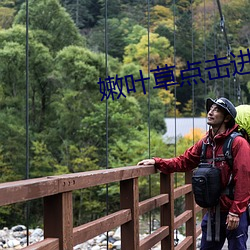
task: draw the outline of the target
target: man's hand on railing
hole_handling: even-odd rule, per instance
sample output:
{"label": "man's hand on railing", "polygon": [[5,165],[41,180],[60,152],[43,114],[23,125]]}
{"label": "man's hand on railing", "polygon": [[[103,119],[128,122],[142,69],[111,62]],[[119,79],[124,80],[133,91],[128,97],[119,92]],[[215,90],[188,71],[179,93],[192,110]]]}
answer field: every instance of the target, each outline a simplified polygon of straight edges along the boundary
{"label": "man's hand on railing", "polygon": [[155,165],[155,160],[153,159],[146,159],[144,160],[143,160],[137,163],[137,165]]}

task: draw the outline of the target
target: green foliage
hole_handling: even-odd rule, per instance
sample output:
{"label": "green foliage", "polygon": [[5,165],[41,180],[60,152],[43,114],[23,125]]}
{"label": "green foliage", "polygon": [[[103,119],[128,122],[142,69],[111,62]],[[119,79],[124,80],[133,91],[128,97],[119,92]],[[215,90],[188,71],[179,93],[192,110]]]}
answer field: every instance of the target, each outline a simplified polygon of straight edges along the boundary
{"label": "green foliage", "polygon": [[85,98],[91,98],[86,93],[91,90],[99,91],[97,82],[99,77],[103,77],[105,70],[104,57],[100,54],[95,54],[88,50],[81,47],[74,46],[66,47],[58,53],[55,59],[55,73],[60,83],[62,88],[71,88],[77,91],[81,91],[81,94],[85,94]]}
{"label": "green foliage", "polygon": [[48,150],[44,142],[33,141],[32,144],[31,150],[33,153],[33,155],[32,159],[30,163],[31,164],[30,171],[30,177],[32,178],[37,177],[41,177],[46,176],[53,175],[54,169],[53,169],[56,162],[53,158],[51,154]]}
{"label": "green foliage", "polygon": [[[173,49],[170,44],[168,40],[164,37],[159,37],[159,35],[154,33],[151,33],[149,38],[150,40],[150,56],[152,63],[150,63],[150,69],[156,69],[158,65],[160,67],[161,67],[166,64],[170,65],[174,64],[173,63],[171,55],[173,53]],[[135,44],[131,44],[125,47],[125,52],[124,63],[138,62],[137,63],[141,66],[144,71],[147,71],[148,67],[148,37],[149,36],[146,35],[142,36],[139,43]],[[163,51],[166,53],[161,53],[161,51]]]}
{"label": "green foliage", "polygon": [[[69,145],[69,151],[66,159],[64,159],[65,163],[65,165],[69,166],[69,171],[72,172],[82,172],[94,170],[98,169],[98,165],[96,164],[98,160],[97,149],[93,146],[86,147],[84,148],[80,148],[80,149],[73,145]],[[63,160],[62,163],[64,163]]]}
{"label": "green foliage", "polygon": [[13,22],[15,10],[13,8],[1,7],[0,8],[0,30],[1,28],[6,29],[10,27],[11,27],[12,22]]}
{"label": "green foliage", "polygon": [[100,10],[101,6],[98,0],[87,0],[83,1],[67,0],[60,0],[61,4],[65,7],[70,14],[76,25],[78,27],[81,29],[86,28],[93,27],[98,21],[100,17]]}
{"label": "green foliage", "polygon": [[[89,48],[93,51],[99,51],[104,53],[107,49],[109,55],[115,58],[117,58],[121,61],[123,57],[124,53],[124,49],[130,42],[130,36],[134,27],[133,20],[126,17],[121,19],[115,18],[110,18],[106,20],[107,31],[108,35],[107,40],[108,47],[106,47],[103,41],[104,33],[105,21],[104,19],[100,20],[98,24],[90,31],[87,37],[87,43]],[[144,34],[146,34],[146,30],[145,30]]]}
{"label": "green foliage", "polygon": [[19,111],[21,109],[22,103],[20,100],[20,95],[23,91],[22,83],[25,82],[25,74],[24,76],[25,68],[25,55],[23,46],[15,42],[10,42],[8,43],[2,43],[3,46],[0,50],[0,82],[3,84],[4,96],[7,99],[11,97],[9,100],[13,106],[11,107],[18,107]]}
{"label": "green foliage", "polygon": [[[109,144],[112,145],[116,143],[118,139],[128,142],[130,139],[134,138],[137,128],[141,126],[141,120],[140,109],[138,104],[134,97],[128,97],[125,99],[114,102],[112,101],[108,103],[109,111],[107,115],[108,126]],[[99,149],[99,154],[103,156],[101,158],[100,166],[105,166],[106,164],[105,158],[106,148],[106,134],[107,132],[105,128],[106,120],[106,106],[104,102],[100,102],[93,104],[93,110],[85,117],[81,121],[81,128],[79,131],[79,137],[82,139],[80,140],[85,142],[85,145],[94,145]]]}
{"label": "green foliage", "polygon": [[[73,45],[83,45],[83,39],[71,18],[64,8],[60,5],[58,0],[42,0],[38,2],[34,0],[30,0],[29,3],[29,17],[30,21],[29,26],[30,29],[36,31],[36,35],[39,41],[54,51],[58,51],[66,46]],[[19,24],[26,25],[26,7],[24,3],[15,18],[14,25]]]}
{"label": "green foliage", "polygon": [[0,163],[1,161],[1,182],[12,181],[22,179],[25,177],[25,130],[23,121],[18,117],[15,108],[11,108],[9,109],[5,109],[5,112],[0,112],[0,133],[1,149],[0,153],[1,157]]}

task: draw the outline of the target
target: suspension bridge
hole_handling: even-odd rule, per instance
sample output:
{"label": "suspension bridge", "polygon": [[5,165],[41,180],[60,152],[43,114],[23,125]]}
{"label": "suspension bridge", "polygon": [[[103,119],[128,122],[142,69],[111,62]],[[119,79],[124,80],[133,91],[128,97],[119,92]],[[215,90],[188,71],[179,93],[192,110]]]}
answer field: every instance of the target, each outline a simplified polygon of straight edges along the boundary
{"label": "suspension bridge", "polygon": [[[101,234],[106,234],[117,227],[121,227],[121,250],[147,250],[153,248],[156,244],[160,244],[162,250],[177,249],[175,250],[197,249],[197,241],[201,234],[199,219],[206,211],[196,204],[193,197],[191,181],[192,173],[187,171],[184,176],[184,184],[177,187],[175,175],[171,174],[167,175],[157,172],[154,166],[127,166],[109,169],[108,155],[109,140],[108,101],[106,103],[106,169],[34,178],[29,178],[29,144],[30,138],[29,115],[29,45],[29,17],[28,0],[26,0],[26,179],[17,181],[0,183],[0,206],[27,203],[27,217],[29,216],[28,203],[41,198],[43,206],[43,216],[44,240],[28,246],[22,249],[29,250],[71,250],[77,245],[87,241]],[[106,185],[108,198],[108,186],[113,183],[118,183],[119,189],[120,209],[111,213],[107,210],[106,215],[99,218],[74,227],[74,211],[73,192],[94,187]],[[140,217],[150,213],[158,208],[160,214],[159,227],[151,231],[147,237],[140,239],[139,235],[140,229]],[[139,178],[144,177],[148,178],[149,193],[151,194],[151,176],[156,176],[156,180],[160,183],[160,189],[158,194],[145,200],[140,200],[140,190]],[[216,0],[220,18],[219,23],[224,40],[225,56],[230,59],[232,51],[225,20],[219,0]],[[240,83],[234,75],[233,84],[233,89],[229,94],[235,101],[242,102]],[[148,157],[152,157],[150,135],[151,124],[150,103],[150,81],[148,81]],[[174,65],[176,61],[176,29],[175,10],[176,4],[173,0],[173,25],[174,33],[173,42],[174,46],[173,55]],[[108,76],[108,39],[107,35],[108,25],[105,21],[105,56],[106,76]],[[175,201],[182,196],[184,211],[175,216]],[[176,245],[176,230],[181,227],[185,228],[184,239]],[[193,124],[195,117],[195,89],[193,84],[191,90],[192,94]],[[175,146],[175,156],[177,139],[176,128],[177,114],[175,113],[173,124],[175,135],[172,142]],[[192,31],[192,63],[194,63],[194,35]],[[148,76],[150,73],[150,46],[148,46]],[[150,15],[148,15],[148,45],[150,38]],[[206,60],[206,39],[204,34],[204,59]],[[205,19],[206,15],[205,8],[206,1],[204,0],[204,33],[205,35]],[[105,0],[104,8],[107,21],[107,0]],[[206,76],[204,76],[205,82],[205,95],[207,95]],[[150,13],[150,1],[147,1],[148,7],[148,13]],[[177,96],[177,90],[175,86],[173,93]],[[228,248],[226,242],[223,250]],[[193,11],[191,11],[193,26]],[[107,197],[107,208],[109,206]],[[175,100],[175,109],[177,104]],[[250,245],[248,240],[248,249]]]}

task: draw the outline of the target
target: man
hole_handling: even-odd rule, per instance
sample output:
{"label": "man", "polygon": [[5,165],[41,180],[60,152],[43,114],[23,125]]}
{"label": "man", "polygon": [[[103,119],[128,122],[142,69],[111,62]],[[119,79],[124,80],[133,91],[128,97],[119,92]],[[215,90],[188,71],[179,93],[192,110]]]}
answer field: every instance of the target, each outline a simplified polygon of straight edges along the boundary
{"label": "man", "polygon": [[155,165],[157,169],[166,174],[177,172],[182,172],[189,171],[197,167],[200,162],[200,158],[202,150],[202,144],[207,143],[206,159],[214,163],[214,166],[221,169],[221,185],[225,190],[230,180],[231,175],[234,187],[233,198],[229,198],[226,192],[221,195],[220,200],[220,234],[219,241],[215,240],[215,217],[214,212],[210,212],[212,223],[212,241],[207,241],[207,225],[208,213],[206,213],[202,221],[202,231],[201,250],[217,250],[222,249],[226,238],[228,239],[228,250],[242,250],[247,249],[246,243],[248,236],[248,226],[247,207],[250,200],[250,147],[248,142],[240,136],[235,137],[232,145],[233,165],[232,174],[229,166],[225,160],[217,161],[212,159],[223,157],[223,146],[226,139],[231,133],[238,130],[238,126],[235,122],[236,114],[236,110],[233,104],[227,99],[222,97],[216,100],[207,99],[206,103],[207,115],[207,124],[211,126],[204,138],[188,149],[179,157],[168,159],[157,158],[142,160],[137,165]]}

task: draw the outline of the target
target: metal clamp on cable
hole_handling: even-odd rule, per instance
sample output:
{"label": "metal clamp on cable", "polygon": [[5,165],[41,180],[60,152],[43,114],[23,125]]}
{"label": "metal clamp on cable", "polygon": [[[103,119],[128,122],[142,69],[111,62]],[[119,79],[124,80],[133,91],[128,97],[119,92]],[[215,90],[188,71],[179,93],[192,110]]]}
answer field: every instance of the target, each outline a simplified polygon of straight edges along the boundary
{"label": "metal clamp on cable", "polygon": [[225,24],[225,20],[223,15],[220,22],[221,31],[224,32]]}

